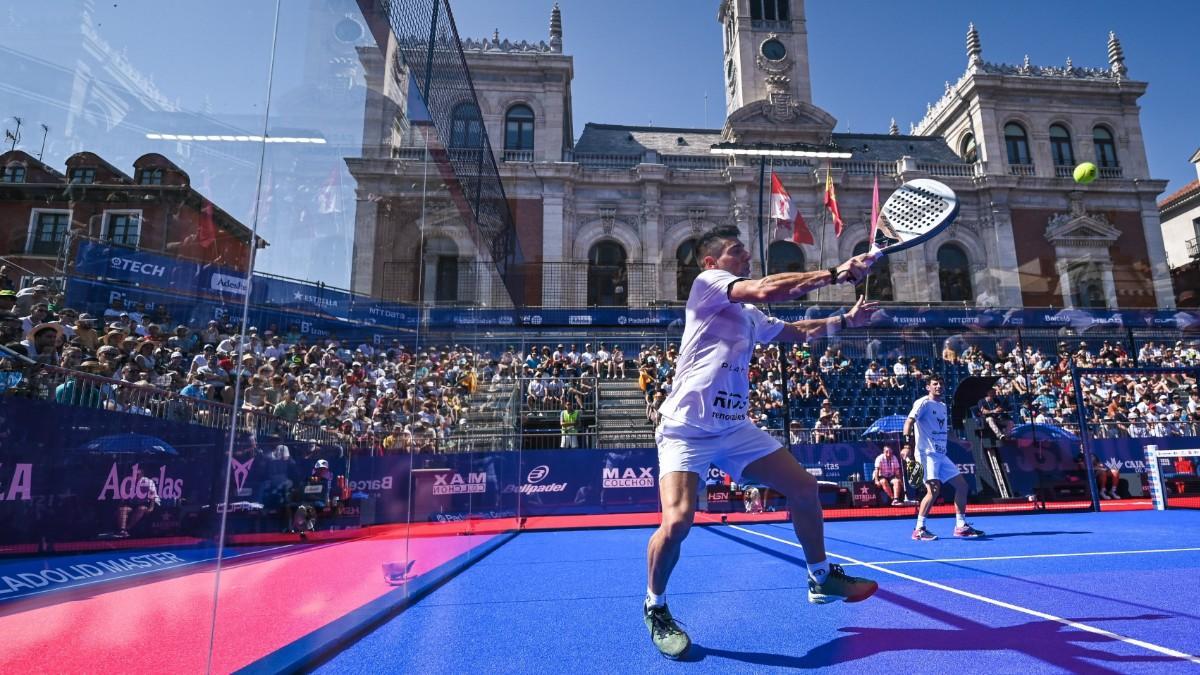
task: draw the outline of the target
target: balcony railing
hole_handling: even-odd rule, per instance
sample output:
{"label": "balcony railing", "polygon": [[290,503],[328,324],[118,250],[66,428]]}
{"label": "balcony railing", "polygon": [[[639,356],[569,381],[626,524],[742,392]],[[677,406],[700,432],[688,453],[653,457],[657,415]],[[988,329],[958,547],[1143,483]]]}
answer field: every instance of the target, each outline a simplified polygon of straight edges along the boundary
{"label": "balcony railing", "polygon": [[1073,178],[1074,167],[1070,165],[1055,165],[1054,169],[1056,178]]}
{"label": "balcony railing", "polygon": [[945,177],[965,177],[969,178],[975,175],[976,171],[976,165],[970,164],[956,164],[929,162],[918,162],[917,167],[918,171],[927,172],[932,176]]}
{"label": "balcony railing", "polygon": [[1031,164],[1009,164],[1009,174],[1015,176],[1035,176],[1035,166]]}
{"label": "balcony railing", "polygon": [[1121,179],[1123,175],[1122,167],[1117,166],[1115,167],[1099,167],[1099,179]]}
{"label": "balcony railing", "polygon": [[631,168],[642,162],[644,156],[640,154],[581,153],[569,150],[564,152],[564,162],[576,162],[588,168],[617,169]]}
{"label": "balcony railing", "polygon": [[503,150],[502,159],[503,162],[530,162],[534,161],[534,150],[505,149]]}
{"label": "balcony railing", "polygon": [[672,168],[698,170],[724,170],[731,164],[727,156],[716,155],[712,156],[700,155],[660,155],[660,160],[663,164]]}
{"label": "balcony railing", "polygon": [[897,175],[897,163],[884,161],[842,160],[837,160],[833,162],[834,168],[840,168],[848,175],[870,175],[893,176]]}

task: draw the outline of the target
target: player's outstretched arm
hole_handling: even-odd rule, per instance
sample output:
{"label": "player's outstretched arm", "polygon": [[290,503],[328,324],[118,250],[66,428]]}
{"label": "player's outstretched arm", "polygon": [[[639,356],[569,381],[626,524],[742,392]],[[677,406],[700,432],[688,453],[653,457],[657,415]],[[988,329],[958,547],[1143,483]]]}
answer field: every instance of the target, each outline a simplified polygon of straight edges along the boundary
{"label": "player's outstretched arm", "polygon": [[840,265],[829,269],[806,272],[782,273],[767,276],[756,280],[742,281],[733,285],[729,293],[730,301],[735,302],[766,303],[791,301],[810,292],[826,286],[849,281],[858,282],[866,277],[875,259],[869,253],[853,257]]}
{"label": "player's outstretched arm", "polygon": [[833,335],[845,328],[854,328],[861,327],[867,324],[871,316],[878,308],[878,302],[868,302],[860,295],[854,306],[848,312],[821,319],[804,320],[788,323],[776,338],[776,342],[805,342],[819,337]]}

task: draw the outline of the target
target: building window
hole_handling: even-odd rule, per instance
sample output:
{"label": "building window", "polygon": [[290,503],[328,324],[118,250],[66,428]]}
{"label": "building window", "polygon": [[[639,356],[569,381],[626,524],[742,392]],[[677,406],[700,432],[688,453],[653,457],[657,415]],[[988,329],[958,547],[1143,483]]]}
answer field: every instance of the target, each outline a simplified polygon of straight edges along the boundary
{"label": "building window", "polygon": [[21,183],[25,182],[26,168],[18,164],[11,164],[3,168],[2,174],[0,174],[0,182],[9,183]]}
{"label": "building window", "polygon": [[55,255],[59,253],[70,224],[70,215],[66,212],[37,212],[28,253],[36,255]]}
{"label": "building window", "polygon": [[751,0],[751,20],[784,21],[789,21],[789,0]]}
{"label": "building window", "polygon": [[451,120],[451,148],[480,148],[483,144],[483,124],[478,107],[473,103],[461,103],[453,109]]}
{"label": "building window", "polygon": [[1105,295],[1103,280],[1103,272],[1099,264],[1092,262],[1072,264],[1069,268],[1068,275],[1073,308],[1106,308],[1108,304]]}
{"label": "building window", "polygon": [[522,104],[511,107],[506,115],[505,134],[505,150],[519,150],[532,151],[534,147],[534,112],[527,106]]}
{"label": "building window", "polygon": [[1113,134],[1106,127],[1098,126],[1093,129],[1093,137],[1095,152],[1095,161],[1098,166],[1102,168],[1111,168],[1119,166]]}
{"label": "building window", "polygon": [[163,185],[164,171],[161,169],[142,169],[139,174],[138,179],[138,183],[141,185]]}
{"label": "building window", "polygon": [[1026,132],[1018,123],[1009,123],[1004,126],[1005,139],[1008,161],[1009,165],[1030,165],[1031,162]]}
{"label": "building window", "polygon": [[[866,296],[868,300],[891,301],[895,300],[890,271],[890,262],[885,255],[872,266],[871,272],[864,283]],[[855,256],[868,252],[868,242],[864,240],[856,245],[853,251]]]}
{"label": "building window", "polygon": [[96,176],[96,169],[87,167],[71,169],[69,182],[76,184],[94,184]]}
{"label": "building window", "polygon": [[951,244],[945,244],[939,248],[937,254],[941,300],[948,302],[956,302],[969,301],[973,299],[970,268],[967,256],[958,246]]}
{"label": "building window", "polygon": [[[768,274],[799,272],[805,271],[805,257],[803,251],[799,245],[791,241],[779,240],[771,243],[767,250]],[[807,296],[797,296],[796,300],[801,301],[805,300]]]}
{"label": "building window", "polygon": [[978,160],[978,149],[973,134],[967,133],[963,138],[960,147],[960,154],[964,161],[970,163],[976,163]]}
{"label": "building window", "polygon": [[612,241],[604,241],[594,244],[590,249],[588,255],[588,270],[587,305],[592,306],[627,306],[628,290],[628,280],[626,266],[626,252],[620,244]]}
{"label": "building window", "polygon": [[461,273],[458,248],[454,241],[445,237],[437,236],[426,240],[422,258],[426,262],[425,277],[426,291],[423,295],[424,300],[442,304],[459,302],[459,289]]}
{"label": "building window", "polygon": [[696,250],[697,239],[688,239],[677,248],[676,255],[676,274],[677,300],[686,301],[689,296],[692,285],[700,273],[699,263]]}
{"label": "building window", "polygon": [[107,213],[106,234],[105,239],[111,243],[136,247],[140,238],[140,215],[136,213]]}
{"label": "building window", "polygon": [[1069,131],[1063,126],[1058,124],[1050,125],[1049,132],[1053,160],[1055,166],[1074,166],[1075,160]]}

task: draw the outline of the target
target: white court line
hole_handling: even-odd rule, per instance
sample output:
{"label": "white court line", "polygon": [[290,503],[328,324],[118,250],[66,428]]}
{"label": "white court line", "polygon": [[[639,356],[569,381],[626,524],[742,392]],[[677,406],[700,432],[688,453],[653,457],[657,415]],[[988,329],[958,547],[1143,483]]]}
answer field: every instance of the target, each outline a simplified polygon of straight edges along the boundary
{"label": "white court line", "polygon": [[[1191,662],[1200,665],[1200,657],[1178,651],[1159,645],[1128,637],[1100,628],[998,600],[913,576],[846,556],[826,551],[828,556],[844,560],[856,565],[861,565],[877,571],[988,604],[1061,624],[1079,630],[1102,636],[1174,658]],[[733,529],[797,548],[802,548],[799,543],[790,541],[735,525],[728,525]]]}
{"label": "white court line", "polygon": [[1195,552],[1200,551],[1200,547],[1181,548],[1111,551],[1014,555],[998,556],[949,558],[935,559],[911,559],[884,561],[872,561],[868,563],[847,563],[847,566],[856,565],[893,565],[910,564],[1010,560],[1099,556],[1104,556],[1182,552]]}

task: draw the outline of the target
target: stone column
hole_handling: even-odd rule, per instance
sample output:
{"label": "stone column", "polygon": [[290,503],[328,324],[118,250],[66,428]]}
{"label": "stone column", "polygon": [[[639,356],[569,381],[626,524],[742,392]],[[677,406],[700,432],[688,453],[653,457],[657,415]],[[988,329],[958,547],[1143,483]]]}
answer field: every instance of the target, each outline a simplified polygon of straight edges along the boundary
{"label": "stone column", "polygon": [[376,269],[376,236],[378,229],[378,219],[380,215],[379,202],[367,198],[368,191],[360,189],[357,197],[351,271],[351,289],[355,294],[374,295],[381,290],[382,281],[376,283],[376,278],[382,280],[382,269]]}
{"label": "stone column", "polygon": [[1018,268],[1018,261],[1015,249],[1015,236],[1012,223],[1007,190],[980,195],[981,200],[990,199],[990,218],[995,237],[994,259],[990,261],[998,284],[997,293],[1000,307],[1019,307],[1023,305]]}
{"label": "stone column", "polygon": [[1163,309],[1175,309],[1174,289],[1165,253],[1165,249],[1159,213],[1153,197],[1143,195],[1142,202],[1141,220],[1148,253],[1154,291],[1158,308]]}

